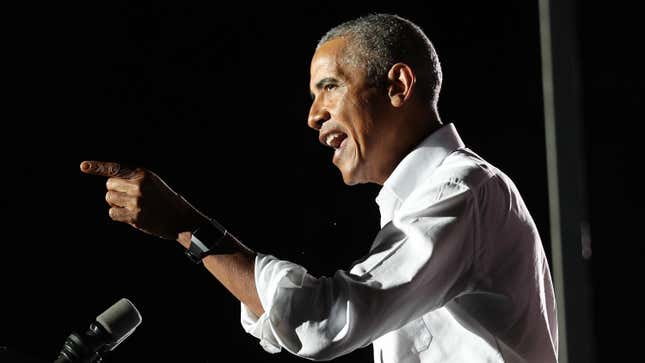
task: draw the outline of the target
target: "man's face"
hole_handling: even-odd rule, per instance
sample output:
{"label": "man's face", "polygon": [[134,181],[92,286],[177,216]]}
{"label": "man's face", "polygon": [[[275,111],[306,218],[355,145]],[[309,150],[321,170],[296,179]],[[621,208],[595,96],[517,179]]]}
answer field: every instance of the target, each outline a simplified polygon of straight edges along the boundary
{"label": "man's face", "polygon": [[345,38],[336,38],[321,45],[312,58],[310,72],[310,89],[313,99],[308,118],[308,125],[312,128],[318,130],[320,142],[334,149],[333,162],[341,172],[345,183],[349,185],[370,182],[382,183],[383,165],[387,150],[382,144],[386,139],[387,123],[385,119],[388,112],[387,106],[388,100],[386,91],[378,87],[370,86],[367,82],[365,69],[341,62],[346,43]]}

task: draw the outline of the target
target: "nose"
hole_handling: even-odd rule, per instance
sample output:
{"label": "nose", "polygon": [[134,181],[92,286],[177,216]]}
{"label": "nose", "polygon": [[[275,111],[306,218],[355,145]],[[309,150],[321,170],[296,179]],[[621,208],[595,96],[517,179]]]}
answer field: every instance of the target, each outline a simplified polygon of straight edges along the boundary
{"label": "nose", "polygon": [[329,111],[325,107],[321,107],[317,97],[313,102],[310,108],[308,119],[307,123],[309,127],[315,130],[320,130],[324,122],[325,122],[331,118]]}

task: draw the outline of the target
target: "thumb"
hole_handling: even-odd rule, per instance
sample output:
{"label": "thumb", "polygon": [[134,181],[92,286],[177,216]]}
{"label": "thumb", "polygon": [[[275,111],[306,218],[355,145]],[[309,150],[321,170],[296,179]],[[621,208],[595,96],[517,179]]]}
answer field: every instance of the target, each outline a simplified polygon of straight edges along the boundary
{"label": "thumb", "polygon": [[134,174],[134,170],[115,162],[93,161],[83,161],[80,165],[80,170],[84,173],[88,174],[109,177],[118,177],[127,178],[133,174]]}

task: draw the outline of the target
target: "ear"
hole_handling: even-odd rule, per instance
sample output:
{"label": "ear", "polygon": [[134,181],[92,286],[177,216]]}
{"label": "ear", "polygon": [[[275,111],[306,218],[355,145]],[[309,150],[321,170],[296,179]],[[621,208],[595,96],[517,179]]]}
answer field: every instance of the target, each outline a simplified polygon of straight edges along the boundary
{"label": "ear", "polygon": [[388,73],[389,86],[388,87],[388,96],[393,107],[401,107],[409,100],[415,89],[416,77],[411,67],[404,63],[395,63],[390,69]]}

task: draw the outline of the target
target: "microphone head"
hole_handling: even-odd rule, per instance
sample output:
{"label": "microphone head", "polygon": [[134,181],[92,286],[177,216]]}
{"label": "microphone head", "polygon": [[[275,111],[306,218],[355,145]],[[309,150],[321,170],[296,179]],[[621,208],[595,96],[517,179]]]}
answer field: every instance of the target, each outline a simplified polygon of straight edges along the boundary
{"label": "microphone head", "polygon": [[134,305],[127,298],[122,298],[101,314],[97,316],[96,321],[99,324],[109,333],[112,338],[113,343],[109,344],[109,350],[112,350],[130,335],[142,321],[141,315]]}

